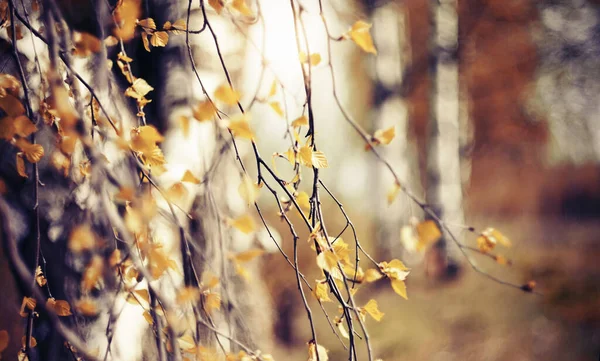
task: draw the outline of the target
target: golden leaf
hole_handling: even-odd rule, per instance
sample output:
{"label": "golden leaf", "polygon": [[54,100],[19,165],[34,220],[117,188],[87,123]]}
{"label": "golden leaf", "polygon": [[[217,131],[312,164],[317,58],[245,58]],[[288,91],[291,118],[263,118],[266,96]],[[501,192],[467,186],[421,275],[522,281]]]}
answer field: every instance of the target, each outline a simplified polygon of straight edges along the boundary
{"label": "golden leaf", "polygon": [[200,180],[193,175],[190,170],[186,170],[181,180],[181,182],[186,182],[196,184],[200,184]]}
{"label": "golden leaf", "polygon": [[206,100],[198,103],[193,109],[193,114],[194,118],[201,122],[212,120],[216,114],[216,109],[210,101]]}
{"label": "golden leaf", "polygon": [[59,316],[68,316],[72,314],[71,312],[71,308],[68,302],[63,300],[56,300],[53,298],[48,298],[47,303],[47,307],[51,309]]}
{"label": "golden leaf", "polygon": [[303,191],[300,191],[296,197],[296,201],[300,207],[304,212],[309,212],[310,210],[310,206],[309,197],[307,193]]}
{"label": "golden leaf", "polygon": [[113,13],[120,26],[115,28],[114,32],[115,36],[125,41],[132,39],[134,35],[136,25],[136,21],[139,17],[141,12],[140,4],[141,0],[126,0],[116,3],[118,4]]}
{"label": "golden leaf", "polygon": [[156,30],[156,24],[154,20],[155,19],[149,18],[145,19],[143,19],[138,21],[138,25],[142,27],[147,28],[154,30]]}
{"label": "golden leaf", "polygon": [[167,32],[163,31],[157,31],[152,34],[152,35],[150,39],[150,42],[152,46],[157,47],[163,47],[167,45],[169,38],[169,36]]}
{"label": "golden leaf", "polygon": [[379,271],[375,269],[367,269],[369,270],[365,271],[364,280],[367,282],[374,282],[384,277],[384,275]]}
{"label": "golden leaf", "polygon": [[95,255],[90,262],[86,268],[82,276],[81,285],[81,289],[84,293],[91,291],[95,287],[102,276],[104,266],[104,262],[102,257]]}
{"label": "golden leaf", "polygon": [[33,298],[28,297],[24,297],[21,305],[20,312],[20,316],[23,317],[27,317],[29,313],[29,311],[33,311],[35,308],[37,303],[35,299]]}
{"label": "golden leaf", "polygon": [[142,39],[143,45],[146,51],[151,52],[149,39],[148,38],[148,34],[144,32],[141,36],[142,36]]}
{"label": "golden leaf", "polygon": [[95,316],[99,313],[98,308],[98,306],[94,300],[90,298],[86,297],[75,302],[75,307],[79,313],[80,313],[85,316]]}
{"label": "golden leaf", "polygon": [[375,131],[375,132],[373,136],[373,142],[377,144],[381,144],[388,145],[394,139],[395,135],[395,126],[394,126],[389,127],[389,128],[381,130],[382,129]]}
{"label": "golden leaf", "polygon": [[252,181],[248,175],[244,174],[241,182],[238,188],[238,192],[243,200],[245,201],[247,205],[251,205],[255,203],[258,197],[259,193],[261,187]]}
{"label": "golden leaf", "polygon": [[151,325],[155,322],[154,321],[149,311],[144,311],[143,314],[143,316],[147,323]]}
{"label": "golden leaf", "polygon": [[231,119],[228,128],[233,132],[234,136],[252,140],[254,136],[249,124],[249,116],[246,114],[238,114]]}
{"label": "golden leaf", "polygon": [[23,153],[20,152],[16,154],[16,168],[18,173],[21,177],[28,178],[28,176],[26,170],[25,163],[23,157]]}
{"label": "golden leaf", "polygon": [[329,294],[329,289],[327,284],[317,281],[315,288],[313,290],[313,294],[315,298],[321,302],[332,302],[328,294]]}
{"label": "golden leaf", "polygon": [[21,82],[17,78],[12,75],[4,73],[0,73],[0,97],[4,97],[8,93],[9,93],[18,97],[21,85]]}
{"label": "golden leaf", "polygon": [[271,97],[275,95],[277,91],[277,82],[274,80],[271,85],[268,97]]}
{"label": "golden leaf", "polygon": [[177,339],[179,347],[183,350],[187,352],[194,351],[195,353],[196,348],[196,344],[194,340],[191,335],[187,334],[185,334]]}
{"label": "golden leaf", "polygon": [[214,310],[219,310],[221,306],[221,298],[220,294],[213,292],[208,292],[203,295],[204,299],[204,309],[207,313],[211,313]]}
{"label": "golden leaf", "polygon": [[25,109],[20,100],[15,96],[11,94],[7,94],[0,98],[0,108],[4,110],[8,116],[13,117],[17,117],[25,114]]}
{"label": "golden leaf", "polygon": [[506,247],[511,247],[511,241],[500,232],[490,226],[484,230],[476,240],[478,248],[483,252],[486,253],[490,251],[495,248],[496,244],[500,243],[502,245]]}
{"label": "golden leaf", "polygon": [[[36,347],[37,345],[37,341],[33,336],[31,337],[30,338],[29,347],[32,348]],[[25,348],[26,346],[27,337],[26,336],[22,336],[21,341],[22,347]],[[1,349],[1,346],[0,348]],[[1,350],[0,351],[1,353]]]}
{"label": "golden leaf", "polygon": [[254,15],[250,8],[247,5],[245,0],[233,0],[231,4],[231,7],[236,10],[240,13],[245,16],[252,16]]}
{"label": "golden leaf", "polygon": [[241,216],[236,219],[229,222],[231,226],[246,234],[248,234],[254,231],[255,229],[255,225],[253,220],[251,216],[247,214]]}
{"label": "golden leaf", "polygon": [[43,147],[39,144],[33,144],[23,138],[18,138],[15,144],[23,153],[27,159],[31,163],[35,163],[39,162],[44,155],[44,151]]}
{"label": "golden leaf", "polygon": [[22,137],[27,137],[36,131],[37,131],[37,127],[32,123],[30,119],[25,116],[19,116],[15,118],[14,117],[13,123],[16,134],[17,134]]}
{"label": "golden leaf", "polygon": [[308,361],[328,361],[328,356],[327,349],[320,345],[316,345],[313,340],[309,344],[308,350],[309,356]]}
{"label": "golden leaf", "polygon": [[195,303],[199,300],[200,296],[200,291],[198,288],[194,287],[184,287],[184,288],[178,291],[177,294],[176,301],[179,305],[183,305],[189,302],[191,303]]}
{"label": "golden leaf", "polygon": [[368,301],[368,302],[363,308],[371,317],[377,321],[381,321],[384,315],[384,313],[379,310],[378,307],[377,301],[373,299],[372,299]]}
{"label": "golden leaf", "polygon": [[299,159],[302,164],[308,167],[312,167],[313,165],[313,153],[312,148],[308,145],[303,145],[299,150]]}
{"label": "golden leaf", "polygon": [[308,120],[308,119],[304,114],[293,121],[291,124],[294,127],[307,126],[309,125]]}
{"label": "golden leaf", "polygon": [[218,100],[228,105],[236,105],[240,99],[240,95],[239,92],[231,88],[230,84],[224,84],[215,89],[214,97]]}
{"label": "golden leaf", "polygon": [[209,5],[218,13],[216,14],[221,14],[222,10],[224,5],[222,0],[208,0]]}
{"label": "golden leaf", "polygon": [[369,53],[378,54],[375,48],[369,31],[372,25],[360,20],[355,22],[352,27],[347,34],[363,51]]}
{"label": "golden leaf", "polygon": [[384,274],[389,278],[393,280],[404,280],[409,275],[410,271],[400,260],[394,259],[388,263],[389,262],[380,262],[379,265],[380,271]]}
{"label": "golden leaf", "polygon": [[397,197],[397,196],[401,190],[401,186],[399,183],[395,182],[394,183],[393,188],[388,192],[387,197],[388,205],[391,205]]}
{"label": "golden leaf", "polygon": [[442,236],[442,234],[437,225],[435,221],[431,220],[428,220],[421,222],[416,225],[416,229],[419,241],[419,248],[426,248],[430,245],[438,241]]}
{"label": "golden leaf", "polygon": [[157,143],[163,142],[164,138],[158,131],[154,126],[140,126],[131,130],[131,140],[130,145],[133,150],[144,154],[148,154],[152,152],[155,148]]}
{"label": "golden leaf", "polygon": [[316,257],[317,263],[317,265],[323,270],[329,272],[337,268],[338,257],[337,257],[335,253],[329,250],[326,250],[322,252]]}
{"label": "golden leaf", "polygon": [[125,95],[133,98],[139,100],[141,99],[151,91],[155,89],[148,84],[145,80],[141,78],[137,78],[130,87],[125,90]]}
{"label": "golden leaf", "polygon": [[314,168],[327,168],[328,166],[328,162],[323,152],[319,151],[315,151],[313,152],[312,153],[312,164]]}
{"label": "golden leaf", "polygon": [[300,52],[299,57],[301,63],[307,63],[310,61],[311,66],[315,66],[319,64],[321,62],[321,58],[320,54],[316,53],[311,54],[310,57],[307,57],[306,53],[302,52]]}
{"label": "golden leaf", "polygon": [[187,30],[187,25],[186,20],[182,19],[177,19],[172,25],[170,30],[174,35],[178,35],[181,34]]}
{"label": "golden leaf", "polygon": [[96,245],[96,236],[92,231],[89,225],[84,224],[76,227],[72,230],[68,242],[68,248],[73,252],[80,252],[93,249]]}
{"label": "golden leaf", "polygon": [[253,249],[246,251],[235,254],[233,257],[237,262],[241,262],[243,263],[248,262],[255,258],[260,256],[260,255],[264,254],[264,250],[260,249]]}
{"label": "golden leaf", "polygon": [[272,109],[281,117],[284,117],[284,112],[281,107],[279,102],[270,102],[269,104]]}
{"label": "golden leaf", "polygon": [[399,279],[392,279],[391,281],[391,285],[394,291],[399,295],[405,299],[408,299],[407,295],[406,286],[404,281]]}
{"label": "golden leaf", "polygon": [[42,271],[41,266],[37,266],[35,273],[35,279],[37,284],[41,287],[42,287],[47,284],[47,281]]}

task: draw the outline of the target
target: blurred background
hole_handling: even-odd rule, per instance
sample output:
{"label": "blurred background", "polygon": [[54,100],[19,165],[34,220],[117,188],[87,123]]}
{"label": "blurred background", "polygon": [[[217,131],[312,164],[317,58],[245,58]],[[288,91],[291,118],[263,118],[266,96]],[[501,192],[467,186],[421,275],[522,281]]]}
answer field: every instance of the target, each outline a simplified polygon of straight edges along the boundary
{"label": "blurred background", "polygon": [[[331,35],[339,36],[360,18],[374,24],[371,30],[378,55],[367,55],[349,41],[332,42],[331,60],[327,51],[327,38],[316,1],[302,2],[311,52],[321,54],[321,63],[312,68],[317,139],[331,166],[321,174],[330,188],[336,192],[359,231],[359,239],[378,260],[401,259],[413,269],[407,281],[409,300],[400,299],[386,283],[358,292],[359,304],[375,296],[385,316],[381,322],[367,320],[377,355],[386,360],[597,360],[600,354],[600,180],[600,2],[579,0],[338,1],[327,2],[324,9]],[[370,133],[395,125],[396,139],[380,150],[404,180],[402,184],[437,208],[463,243],[475,247],[476,234],[464,231],[464,224],[481,230],[491,225],[513,240],[513,247],[499,252],[514,263],[508,267],[488,258],[470,252],[472,262],[486,272],[517,285],[535,279],[540,295],[528,294],[495,282],[474,271],[459,252],[448,242],[448,253],[459,265],[454,276],[435,269],[435,255],[411,251],[402,241],[401,230],[412,218],[423,219],[422,211],[401,193],[391,206],[385,199],[394,181],[386,168],[364,149],[364,143],[347,122],[333,99],[329,60],[335,69],[336,90],[346,112]],[[265,56],[270,66],[263,84],[265,93],[275,77],[283,83],[287,117],[292,120],[301,114],[304,97],[294,38],[292,16],[287,1],[261,1],[265,23]],[[277,252],[267,256],[262,272],[273,300],[277,358],[304,360],[310,332],[291,271]],[[287,124],[265,104],[254,104],[258,140],[263,142],[264,153],[285,151],[290,143],[284,139]],[[321,314],[318,332],[334,361],[347,358]],[[247,49],[245,83],[251,89],[260,75],[261,56],[254,48]],[[324,207],[331,229],[342,230],[345,222],[334,202],[326,198]],[[307,247],[300,260],[310,279],[319,278],[312,251]],[[291,237],[275,215],[269,221],[280,230],[284,250],[291,252]],[[260,26],[249,29],[258,43],[263,36]],[[342,235],[351,243],[351,232]]]}

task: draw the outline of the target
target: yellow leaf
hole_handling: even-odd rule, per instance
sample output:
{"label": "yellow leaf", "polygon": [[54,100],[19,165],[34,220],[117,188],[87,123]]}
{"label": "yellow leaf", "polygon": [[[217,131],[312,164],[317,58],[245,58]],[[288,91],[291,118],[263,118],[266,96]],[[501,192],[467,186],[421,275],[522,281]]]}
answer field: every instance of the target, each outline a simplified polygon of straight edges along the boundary
{"label": "yellow leaf", "polygon": [[315,288],[313,290],[313,294],[315,298],[321,302],[332,302],[328,294],[329,294],[329,289],[327,284],[317,281]]}
{"label": "yellow leaf", "polygon": [[142,33],[142,37],[143,45],[146,51],[150,52],[151,51],[150,47],[150,43],[148,39],[148,34],[146,33]]}
{"label": "yellow leaf", "polygon": [[323,346],[315,344],[313,340],[309,344],[308,350],[309,356],[308,361],[328,361],[328,351]]}
{"label": "yellow leaf", "polygon": [[23,153],[20,152],[16,154],[16,168],[18,173],[21,177],[28,178],[27,171],[26,173],[26,168],[23,157]]}
{"label": "yellow leaf", "polygon": [[23,317],[27,317],[29,313],[29,311],[33,311],[35,309],[37,301],[33,298],[28,297],[24,297],[22,303],[20,310],[20,316]]}
{"label": "yellow leaf", "polygon": [[228,105],[236,105],[240,99],[240,94],[236,90],[232,89],[229,84],[223,84],[216,89],[214,95],[216,99]]}
{"label": "yellow leaf", "polygon": [[249,206],[255,203],[257,199],[259,194],[260,188],[257,184],[252,181],[248,175],[244,174],[241,182],[238,188],[238,191],[241,197]]}
{"label": "yellow leaf", "polygon": [[335,253],[329,250],[326,250],[322,252],[316,257],[317,263],[317,265],[323,270],[329,272],[337,268],[338,257],[337,257]]}
{"label": "yellow leaf", "polygon": [[218,13],[216,14],[221,14],[223,7],[223,1],[221,0],[208,0],[209,5]]}
{"label": "yellow leaf", "polygon": [[51,309],[59,316],[68,316],[72,314],[70,306],[68,302],[63,300],[56,300],[53,298],[48,298],[47,303],[47,307]]}
{"label": "yellow leaf", "polygon": [[177,294],[176,301],[179,305],[183,305],[189,302],[191,303],[195,303],[199,300],[200,296],[200,291],[198,288],[194,287],[184,287],[184,288],[178,291]]}
{"label": "yellow leaf", "polygon": [[83,274],[81,282],[81,290],[84,292],[89,292],[95,287],[102,276],[104,266],[104,262],[102,257],[96,255],[92,259],[89,264],[86,268]]}
{"label": "yellow leaf", "polygon": [[168,27],[164,26],[163,29],[166,30],[170,30],[172,34],[177,35],[184,33],[187,29],[187,27],[186,20],[182,19],[178,19],[172,24],[167,24],[171,26]]}
{"label": "yellow leaf", "polygon": [[399,295],[405,299],[408,299],[407,295],[406,286],[404,281],[399,279],[392,279],[391,281],[391,285],[394,291]]}
{"label": "yellow leaf", "polygon": [[254,231],[255,229],[255,225],[253,220],[251,216],[247,214],[245,214],[238,218],[230,221],[230,225],[242,232],[246,234],[248,234]]}
{"label": "yellow leaf", "polygon": [[220,294],[212,292],[207,292],[209,293],[204,294],[204,309],[207,313],[211,313],[214,310],[219,310],[221,306],[221,298]]}
{"label": "yellow leaf", "polygon": [[379,310],[378,307],[377,301],[373,299],[372,299],[368,301],[368,302],[363,308],[371,317],[377,321],[381,321],[381,320],[384,315],[384,313]]}
{"label": "yellow leaf", "polygon": [[336,316],[335,322],[337,327],[339,331],[341,336],[347,339],[349,339],[349,335],[347,330],[346,329],[346,328],[342,322],[342,320],[337,317]]}
{"label": "yellow leaf", "polygon": [[206,100],[198,103],[193,109],[194,118],[201,122],[212,120],[216,114],[216,110],[214,106],[210,101]]}
{"label": "yellow leaf", "polygon": [[301,63],[306,63],[310,61],[311,66],[315,66],[319,64],[321,60],[321,58],[320,54],[316,53],[311,54],[310,57],[307,57],[306,53],[302,52],[300,52],[299,57]]}
{"label": "yellow leaf", "polygon": [[39,144],[33,144],[23,138],[18,138],[15,144],[21,150],[27,159],[31,163],[35,163],[39,162],[44,155],[44,151],[43,147]]}
{"label": "yellow leaf", "polygon": [[252,16],[254,15],[250,8],[247,5],[245,0],[233,0],[231,4],[231,7],[241,13],[242,15],[247,16]]}
{"label": "yellow leaf", "polygon": [[401,187],[399,183],[395,182],[394,183],[393,188],[388,192],[387,197],[388,205],[391,205],[397,197],[397,196],[401,190]]}
{"label": "yellow leaf", "polygon": [[184,137],[188,137],[189,136],[190,122],[190,117],[182,115],[178,118],[179,124],[182,130]]}
{"label": "yellow leaf", "polygon": [[183,350],[187,352],[191,352],[191,351],[195,352],[196,348],[196,344],[194,340],[191,335],[187,334],[182,336],[177,339],[179,347]]}
{"label": "yellow leaf", "polygon": [[81,252],[95,248],[96,244],[96,236],[92,231],[89,225],[85,224],[77,226],[73,229],[70,235],[68,243],[68,248],[73,252]]}
{"label": "yellow leaf", "polygon": [[304,114],[293,121],[291,124],[293,127],[308,126],[308,119]]}
{"label": "yellow leaf", "polygon": [[384,275],[379,271],[375,269],[367,269],[369,270],[365,271],[364,280],[367,282],[374,282],[384,277]]}
{"label": "yellow leaf", "polygon": [[234,136],[252,140],[254,136],[249,124],[249,116],[246,114],[238,114],[231,119],[228,128],[233,132]]}
{"label": "yellow leaf", "polygon": [[274,80],[270,88],[269,95],[267,96],[271,97],[275,95],[277,90],[277,82]]}
{"label": "yellow leaf", "polygon": [[235,254],[233,257],[236,261],[244,263],[244,262],[248,262],[257,257],[263,254],[264,254],[264,250],[260,249],[252,249],[250,250]]}
{"label": "yellow leaf", "polygon": [[362,50],[368,53],[378,54],[375,48],[369,31],[372,25],[360,20],[355,22],[352,27],[347,34]]}
{"label": "yellow leaf", "polygon": [[308,167],[312,167],[313,165],[313,153],[312,149],[309,145],[305,145],[300,148],[299,152],[299,156],[300,162],[304,165]]}
{"label": "yellow leaf", "polygon": [[41,287],[42,287],[47,284],[47,281],[42,271],[41,266],[37,266],[35,273],[35,275],[36,283]]}
{"label": "yellow leaf", "polygon": [[8,93],[18,96],[20,91],[21,83],[15,76],[5,73],[0,73],[0,97],[4,97]]}
{"label": "yellow leaf", "polygon": [[143,314],[143,316],[147,323],[151,325],[154,323],[152,316],[149,311],[144,311]]}
{"label": "yellow leaf", "polygon": [[25,116],[19,116],[13,119],[13,124],[16,134],[22,137],[27,137],[36,131],[37,131],[37,127],[32,123],[30,119]]}
{"label": "yellow leaf", "polygon": [[154,20],[155,19],[149,18],[145,19],[143,19],[138,21],[138,25],[142,26],[140,27],[148,28],[154,30],[156,30],[156,24]]}
{"label": "yellow leaf", "polygon": [[319,151],[315,151],[313,152],[312,153],[312,164],[314,168],[327,168],[328,166],[328,162],[323,152]]}
{"label": "yellow leaf", "polygon": [[200,180],[193,175],[190,170],[186,170],[181,180],[181,182],[186,182],[196,184],[200,184]]}
{"label": "yellow leaf", "polygon": [[169,38],[169,36],[167,32],[163,31],[157,31],[152,34],[152,35],[150,39],[150,42],[152,46],[157,47],[163,47],[167,45]]}
{"label": "yellow leaf", "polygon": [[19,99],[15,96],[11,94],[7,94],[0,98],[0,108],[4,110],[8,116],[13,117],[17,117],[21,115],[25,114],[25,109],[23,105]]}
{"label": "yellow leaf", "polygon": [[408,268],[399,260],[394,259],[388,263],[389,262],[380,262],[379,265],[380,271],[384,274],[389,278],[395,280],[395,279],[399,280],[403,280],[407,277],[410,272]]}
{"label": "yellow leaf", "polygon": [[300,191],[296,197],[296,201],[300,207],[304,212],[309,212],[310,210],[310,206],[309,197],[307,193],[303,191]]}
{"label": "yellow leaf", "polygon": [[391,126],[391,127],[383,130],[379,130],[375,131],[373,138],[374,139],[374,143],[387,145],[394,139],[395,135],[395,126]]}
{"label": "yellow leaf", "polygon": [[426,220],[416,225],[416,229],[419,241],[419,248],[426,248],[430,245],[438,241],[442,236],[442,234],[437,225],[435,221],[431,220]]}
{"label": "yellow leaf", "polygon": [[284,112],[281,107],[279,102],[270,102],[269,104],[272,109],[281,117],[284,117]]}
{"label": "yellow leaf", "polygon": [[145,154],[150,153],[154,150],[156,144],[161,142],[165,139],[158,131],[154,126],[140,126],[132,129],[130,133],[131,137],[131,148],[135,151],[140,152]]}
{"label": "yellow leaf", "polygon": [[126,89],[125,95],[139,100],[141,99],[151,91],[155,89],[147,83],[145,79],[139,78],[133,82],[132,86]]}
{"label": "yellow leaf", "polygon": [[76,300],[75,306],[79,313],[80,313],[85,316],[94,316],[98,314],[98,307],[96,303],[93,299],[85,297],[77,301]]}

